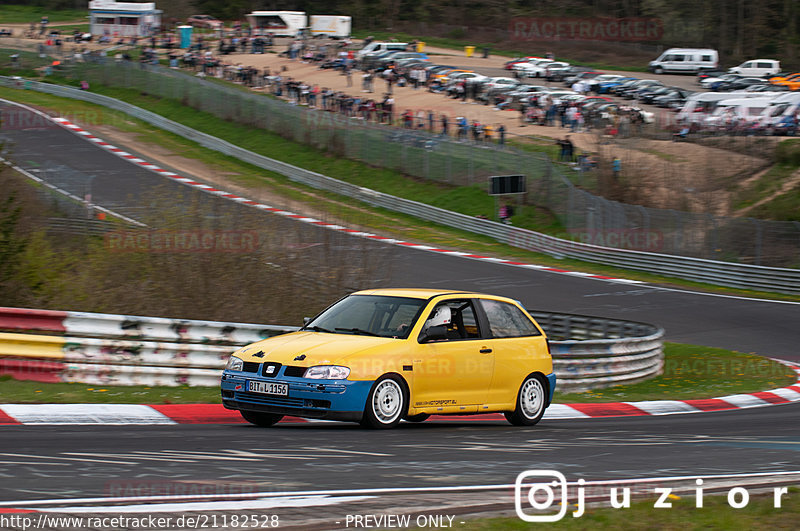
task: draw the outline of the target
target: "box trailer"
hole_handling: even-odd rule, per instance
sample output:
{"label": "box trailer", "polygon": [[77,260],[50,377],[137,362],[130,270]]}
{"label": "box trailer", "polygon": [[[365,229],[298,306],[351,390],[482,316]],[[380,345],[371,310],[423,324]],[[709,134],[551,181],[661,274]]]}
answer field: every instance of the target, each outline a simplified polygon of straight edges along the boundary
{"label": "box trailer", "polygon": [[255,11],[246,15],[248,22],[255,33],[265,35],[270,33],[276,36],[296,36],[304,30],[308,25],[308,18],[305,12],[291,11]]}
{"label": "box trailer", "polygon": [[310,30],[311,36],[318,37],[323,37],[344,38],[349,37],[351,33],[351,25],[352,19],[350,16],[328,15],[311,15],[310,20]]}

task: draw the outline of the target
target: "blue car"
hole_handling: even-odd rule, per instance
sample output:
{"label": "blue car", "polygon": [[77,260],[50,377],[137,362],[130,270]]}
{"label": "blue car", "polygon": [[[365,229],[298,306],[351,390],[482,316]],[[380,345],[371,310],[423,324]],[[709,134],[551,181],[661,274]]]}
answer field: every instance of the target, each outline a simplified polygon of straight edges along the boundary
{"label": "blue car", "polygon": [[626,82],[635,80],[638,78],[630,77],[622,78],[613,81],[609,81],[598,84],[596,92],[598,94],[610,93],[612,88],[620,85]]}

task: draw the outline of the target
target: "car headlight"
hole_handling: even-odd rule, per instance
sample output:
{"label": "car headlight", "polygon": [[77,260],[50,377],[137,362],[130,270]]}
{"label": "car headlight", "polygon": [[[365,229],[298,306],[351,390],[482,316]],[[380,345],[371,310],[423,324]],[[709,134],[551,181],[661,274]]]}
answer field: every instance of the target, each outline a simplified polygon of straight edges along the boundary
{"label": "car headlight", "polygon": [[231,355],[227,363],[225,368],[226,370],[241,371],[243,367],[243,359]]}
{"label": "car headlight", "polygon": [[306,370],[304,377],[314,379],[345,379],[350,375],[350,370],[348,367],[340,366],[313,366]]}

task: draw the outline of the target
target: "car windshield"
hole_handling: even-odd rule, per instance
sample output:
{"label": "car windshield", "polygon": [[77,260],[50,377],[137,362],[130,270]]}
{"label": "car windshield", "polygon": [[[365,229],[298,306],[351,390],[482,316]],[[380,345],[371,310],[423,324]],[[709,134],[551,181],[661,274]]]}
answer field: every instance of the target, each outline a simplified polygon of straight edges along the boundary
{"label": "car windshield", "polygon": [[371,295],[351,295],[334,304],[301,329],[322,332],[406,339],[425,305],[427,300],[413,298]]}

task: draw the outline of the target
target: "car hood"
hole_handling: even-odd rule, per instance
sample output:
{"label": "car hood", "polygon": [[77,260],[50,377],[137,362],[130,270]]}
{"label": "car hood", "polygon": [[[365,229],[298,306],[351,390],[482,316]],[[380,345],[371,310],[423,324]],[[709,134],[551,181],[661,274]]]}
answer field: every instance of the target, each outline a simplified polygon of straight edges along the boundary
{"label": "car hood", "polygon": [[307,367],[315,365],[334,365],[344,363],[347,358],[367,353],[372,350],[384,350],[388,347],[403,344],[405,340],[391,338],[344,334],[335,334],[307,331],[299,331],[262,340],[237,350],[234,354],[245,361],[260,362],[272,361],[287,365]]}

